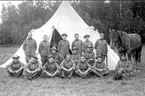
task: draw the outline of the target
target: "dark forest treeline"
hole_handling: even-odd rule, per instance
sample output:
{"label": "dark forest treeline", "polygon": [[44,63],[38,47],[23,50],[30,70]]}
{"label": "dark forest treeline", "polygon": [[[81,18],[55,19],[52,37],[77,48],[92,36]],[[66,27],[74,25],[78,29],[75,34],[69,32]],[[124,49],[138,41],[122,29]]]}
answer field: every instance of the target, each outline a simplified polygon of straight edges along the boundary
{"label": "dark forest treeline", "polygon": [[[72,5],[78,13],[84,20],[89,26],[93,26],[99,30],[99,32],[104,32],[105,34],[105,38],[109,41],[108,33],[108,29],[111,28],[122,30],[127,32],[128,33],[137,33],[141,35],[143,39],[144,38],[143,34],[145,30],[145,2],[144,0],[133,1],[131,0],[115,1],[111,1],[108,3],[104,3],[104,1],[100,1],[89,1],[73,2],[71,3]],[[0,45],[5,46],[5,45],[22,44],[26,37],[28,32],[32,29],[36,29],[42,26],[48,21],[55,12],[61,3],[61,0],[57,2],[47,1],[43,1],[39,0],[37,1],[25,1],[20,4],[16,7],[13,5],[9,3],[7,6],[3,5],[2,12],[1,11],[2,17],[2,23],[0,26]]]}

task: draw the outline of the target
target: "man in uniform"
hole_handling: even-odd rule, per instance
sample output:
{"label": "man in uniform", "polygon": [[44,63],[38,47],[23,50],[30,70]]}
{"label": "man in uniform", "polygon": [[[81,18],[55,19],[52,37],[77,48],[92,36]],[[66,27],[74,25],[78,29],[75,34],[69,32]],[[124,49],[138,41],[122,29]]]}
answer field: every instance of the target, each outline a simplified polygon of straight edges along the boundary
{"label": "man in uniform", "polygon": [[[104,33],[100,33],[100,39],[97,40],[94,47],[96,50],[96,57],[98,57],[98,55],[101,55],[104,62],[105,58],[106,57],[107,57],[108,49],[107,45],[107,41],[105,40],[104,39]],[[106,58],[106,59],[107,59],[108,58]]]}
{"label": "man in uniform", "polygon": [[70,45],[68,40],[66,40],[67,36],[67,34],[63,33],[65,34],[60,35],[62,36],[63,40],[60,40],[58,46],[58,50],[60,54],[61,55],[65,58],[67,57],[65,56],[69,53],[69,49]]}
{"label": "man in uniform", "polygon": [[109,70],[106,66],[104,61],[103,60],[101,55],[98,55],[97,59],[92,68],[91,71],[97,75],[97,76],[101,77],[107,75],[109,72]]}
{"label": "man in uniform", "polygon": [[48,58],[48,54],[50,53],[50,45],[48,40],[48,36],[46,35],[44,35],[43,39],[44,39],[39,45],[39,49],[38,50],[41,56],[42,66],[46,63]]}
{"label": "man in uniform", "polygon": [[25,53],[26,63],[28,63],[32,56],[36,55],[37,43],[36,42],[32,37],[32,32],[29,32],[28,34],[28,38],[24,41],[23,45],[23,49]]}
{"label": "man in uniform", "polygon": [[83,56],[85,57],[87,62],[92,66],[94,65],[95,61],[95,54],[92,49],[93,49],[93,47],[89,45],[86,49],[86,51]]}
{"label": "man in uniform", "polygon": [[35,56],[31,57],[31,58],[29,62],[26,67],[25,71],[28,79],[31,80],[35,78],[36,78],[41,75],[41,71],[42,67],[39,61],[38,62],[38,58]]}
{"label": "man in uniform", "polygon": [[126,79],[130,79],[131,76],[133,76],[132,65],[129,61],[128,59],[127,61],[126,55],[123,54],[117,64],[116,68],[115,69],[116,73],[114,77],[114,80]]}
{"label": "man in uniform", "polygon": [[88,46],[90,46],[93,51],[93,43],[89,40],[90,36],[91,35],[85,35],[84,37],[85,41],[83,43],[82,50],[82,52],[83,50],[82,55],[87,51]]}
{"label": "man in uniform", "polygon": [[75,47],[73,47],[72,50],[72,57],[71,55],[72,60],[74,60],[76,64],[77,65],[79,61],[81,56],[79,55],[81,54],[77,54],[78,49]]}
{"label": "man in uniform", "polygon": [[91,69],[91,67],[86,60],[87,59],[83,56],[82,56],[79,63],[78,64],[76,68],[76,74],[77,74],[83,78],[86,78],[88,75]]}
{"label": "man in uniform", "polygon": [[45,64],[42,69],[43,70],[42,74],[47,77],[51,77],[49,78],[54,77],[60,73],[60,67],[55,61],[52,56],[49,56],[48,60]]}
{"label": "man in uniform", "polygon": [[51,51],[49,55],[50,56],[52,56],[55,61],[59,66],[64,59],[63,56],[60,55],[57,51],[56,47],[52,47],[50,51]]}
{"label": "man in uniform", "polygon": [[79,34],[75,33],[77,34],[74,35],[75,39],[72,43],[72,47],[71,45],[73,51],[74,46],[76,49],[77,47],[77,53],[75,53],[81,56],[82,54],[82,47],[83,43],[79,38]]}
{"label": "man in uniform", "polygon": [[6,66],[6,70],[10,76],[12,76],[17,77],[22,76],[23,72],[25,66],[24,65],[21,61],[19,61],[20,56],[19,56],[16,55],[12,57],[13,61],[8,65]]}
{"label": "man in uniform", "polygon": [[66,59],[63,61],[62,62],[60,66],[61,66],[62,73],[62,77],[65,78],[71,78],[75,69],[76,66],[74,60],[71,59],[71,55],[69,54],[67,54]]}

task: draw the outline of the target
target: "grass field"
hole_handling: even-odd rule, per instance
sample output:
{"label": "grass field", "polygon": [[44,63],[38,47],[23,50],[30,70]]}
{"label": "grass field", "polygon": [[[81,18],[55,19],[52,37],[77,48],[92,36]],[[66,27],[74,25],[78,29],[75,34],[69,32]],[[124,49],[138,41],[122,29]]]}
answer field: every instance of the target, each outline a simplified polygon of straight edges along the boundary
{"label": "grass field", "polygon": [[[25,76],[22,78],[12,78],[8,76],[4,69],[0,69],[0,96],[145,96],[145,74],[144,76],[145,71],[145,67],[142,63],[140,66],[141,73],[136,73],[136,76],[131,79],[132,80],[114,81],[112,79],[112,75],[109,77],[105,79],[100,79],[93,77],[86,79],[82,79],[78,77],[75,77],[68,80],[69,79],[65,79],[57,78],[49,79],[39,78],[31,81],[27,80]],[[13,47],[9,48],[0,48],[0,64],[4,63],[7,60],[16,52],[17,48],[18,47]],[[143,47],[142,56],[142,61],[143,63],[144,62],[145,50]]]}

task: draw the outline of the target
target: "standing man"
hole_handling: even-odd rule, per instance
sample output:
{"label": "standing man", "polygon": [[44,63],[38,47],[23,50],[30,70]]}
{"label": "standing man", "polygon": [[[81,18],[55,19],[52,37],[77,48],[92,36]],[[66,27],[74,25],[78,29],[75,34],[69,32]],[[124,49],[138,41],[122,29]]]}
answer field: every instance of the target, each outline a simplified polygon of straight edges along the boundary
{"label": "standing man", "polygon": [[58,45],[58,50],[60,54],[61,55],[65,58],[67,57],[65,56],[69,53],[69,49],[70,45],[68,40],[66,40],[67,36],[68,35],[64,33],[60,36],[62,36],[63,40],[60,41]]}
{"label": "standing man", "polygon": [[81,56],[82,54],[82,47],[83,43],[79,38],[79,34],[77,32],[74,36],[75,39],[72,43],[71,49],[73,50],[74,47],[77,48],[77,53],[76,54]]}
{"label": "standing man", "polygon": [[104,61],[106,56],[107,56],[108,51],[107,42],[108,41],[104,40],[104,33],[100,33],[100,39],[97,40],[94,47],[96,50],[96,57],[98,57],[98,55],[102,56],[103,61]]}
{"label": "standing man", "polygon": [[93,43],[89,40],[90,36],[91,35],[85,35],[84,37],[85,41],[83,43],[82,50],[82,52],[83,50],[82,55],[86,52],[87,52],[87,48],[90,47],[92,51],[93,49]]}
{"label": "standing man", "polygon": [[37,43],[36,42],[32,37],[32,32],[29,32],[28,34],[28,38],[24,41],[23,48],[23,49],[25,53],[26,63],[28,63],[31,58],[31,57],[36,55]]}
{"label": "standing man", "polygon": [[48,54],[50,53],[50,44],[48,40],[48,36],[46,35],[44,35],[43,38],[44,40],[40,43],[39,48],[38,50],[41,56],[42,66],[46,63],[48,58]]}

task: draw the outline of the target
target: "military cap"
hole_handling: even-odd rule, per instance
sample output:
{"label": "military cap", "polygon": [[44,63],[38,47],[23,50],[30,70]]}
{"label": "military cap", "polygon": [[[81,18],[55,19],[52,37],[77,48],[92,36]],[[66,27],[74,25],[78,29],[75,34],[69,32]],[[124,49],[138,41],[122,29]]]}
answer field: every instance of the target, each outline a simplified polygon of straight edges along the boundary
{"label": "military cap", "polygon": [[37,56],[33,56],[31,57],[37,60],[39,58]]}
{"label": "military cap", "polygon": [[75,50],[79,50],[75,47],[73,47],[72,51]]}
{"label": "military cap", "polygon": [[53,50],[57,51],[57,48],[56,47],[52,47],[51,50],[52,51]]}
{"label": "military cap", "polygon": [[60,36],[68,36],[66,35],[68,34],[64,33]]}
{"label": "military cap", "polygon": [[89,37],[91,36],[89,35],[85,35],[84,38]]}
{"label": "military cap", "polygon": [[13,59],[19,59],[21,57],[17,55],[16,55],[11,58]]}

